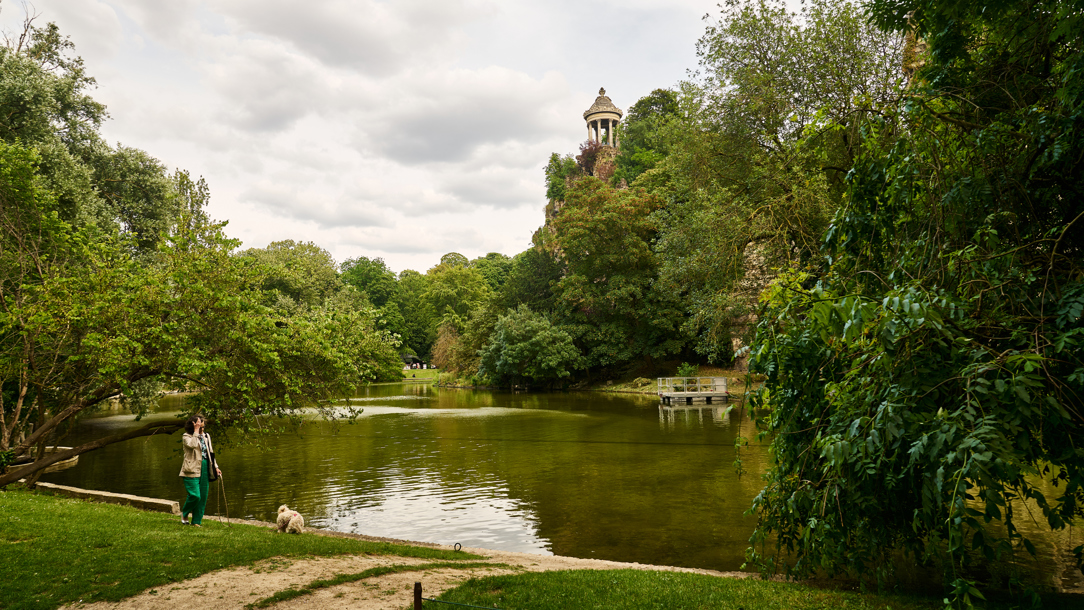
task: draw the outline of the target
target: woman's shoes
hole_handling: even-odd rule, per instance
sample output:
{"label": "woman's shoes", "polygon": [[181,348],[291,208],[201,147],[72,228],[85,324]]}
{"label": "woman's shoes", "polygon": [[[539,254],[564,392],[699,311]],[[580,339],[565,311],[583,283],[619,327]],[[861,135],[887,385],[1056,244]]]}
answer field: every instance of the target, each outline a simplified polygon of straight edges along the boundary
{"label": "woman's shoes", "polygon": [[182,516],[181,524],[184,525],[188,525],[190,524],[188,520],[183,517]]}
{"label": "woman's shoes", "polygon": [[192,524],[191,523],[192,527],[196,527],[198,528],[202,526],[199,524]]}

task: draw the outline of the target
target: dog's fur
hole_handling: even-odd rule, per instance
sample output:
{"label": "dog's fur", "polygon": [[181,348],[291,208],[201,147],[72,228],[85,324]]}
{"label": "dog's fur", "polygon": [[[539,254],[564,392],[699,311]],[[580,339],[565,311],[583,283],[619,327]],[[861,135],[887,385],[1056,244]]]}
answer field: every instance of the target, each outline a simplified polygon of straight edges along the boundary
{"label": "dog's fur", "polygon": [[285,505],[281,505],[278,510],[277,523],[278,531],[288,533],[299,534],[303,532],[304,524],[304,518],[298,513],[290,509]]}

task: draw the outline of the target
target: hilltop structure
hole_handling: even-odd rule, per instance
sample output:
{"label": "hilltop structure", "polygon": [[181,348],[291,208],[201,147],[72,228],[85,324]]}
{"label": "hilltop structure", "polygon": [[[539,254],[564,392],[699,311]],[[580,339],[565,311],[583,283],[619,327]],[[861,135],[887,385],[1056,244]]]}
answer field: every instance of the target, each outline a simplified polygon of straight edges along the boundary
{"label": "hilltop structure", "polygon": [[614,147],[620,146],[616,133],[616,129],[623,115],[623,111],[614,105],[610,98],[605,95],[605,88],[600,88],[598,96],[589,109],[585,111],[583,115],[587,124],[588,134],[588,140]]}

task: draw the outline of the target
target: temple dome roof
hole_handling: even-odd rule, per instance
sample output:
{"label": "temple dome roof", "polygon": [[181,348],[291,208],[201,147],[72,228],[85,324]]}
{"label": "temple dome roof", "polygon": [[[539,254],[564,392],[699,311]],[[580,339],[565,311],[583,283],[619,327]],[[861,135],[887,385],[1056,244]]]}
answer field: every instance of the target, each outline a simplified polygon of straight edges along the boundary
{"label": "temple dome roof", "polygon": [[600,88],[598,96],[589,109],[585,111],[583,115],[585,119],[591,115],[607,112],[617,114],[619,118],[623,115],[623,111],[612,103],[611,99],[605,95],[605,88]]}

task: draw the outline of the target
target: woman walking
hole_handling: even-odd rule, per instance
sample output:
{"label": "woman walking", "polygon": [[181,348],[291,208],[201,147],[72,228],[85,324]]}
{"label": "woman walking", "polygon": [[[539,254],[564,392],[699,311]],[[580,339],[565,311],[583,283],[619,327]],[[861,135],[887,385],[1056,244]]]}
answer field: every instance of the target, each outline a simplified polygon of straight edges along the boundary
{"label": "woman walking", "polygon": [[[188,495],[181,512],[182,524],[200,527],[208,498],[210,472],[212,467],[219,477],[222,473],[213,462],[213,451],[209,435],[204,432],[205,421],[202,416],[194,415],[185,424],[185,433],[182,437],[184,457],[180,474]],[[191,520],[187,519],[190,514]]]}

